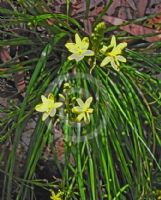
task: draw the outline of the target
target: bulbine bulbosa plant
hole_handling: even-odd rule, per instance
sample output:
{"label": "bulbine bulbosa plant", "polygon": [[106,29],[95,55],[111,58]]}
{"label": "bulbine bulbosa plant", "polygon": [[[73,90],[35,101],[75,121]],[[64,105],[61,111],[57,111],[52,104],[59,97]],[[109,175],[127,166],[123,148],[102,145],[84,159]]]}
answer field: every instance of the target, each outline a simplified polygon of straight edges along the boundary
{"label": "bulbine bulbosa plant", "polygon": [[[4,77],[11,76],[11,73],[24,72],[27,78],[25,95],[21,102],[9,102],[9,106],[2,110],[6,114],[1,121],[2,133],[0,137],[0,142],[7,145],[1,149],[0,160],[3,164],[6,155],[5,165],[0,166],[0,172],[3,177],[1,200],[35,200],[45,193],[46,199],[57,200],[124,200],[129,199],[133,200],[144,199],[150,200],[159,198],[161,185],[160,176],[161,171],[160,148],[161,142],[160,138],[161,130],[160,122],[161,118],[161,80],[157,77],[161,73],[159,52],[151,53],[134,49],[128,43],[130,36],[123,37],[122,31],[110,32],[104,22],[97,23],[93,28],[92,34],[87,35],[83,29],[82,24],[69,16],[58,13],[44,13],[45,5],[34,7],[28,6],[27,2],[20,2],[20,9],[1,9],[4,14],[4,23],[8,20],[16,26],[24,25],[24,33],[15,33],[4,26],[2,31],[8,34],[9,39],[4,39],[0,42],[1,46],[16,46],[16,54],[14,59],[0,66],[8,69],[0,74]],[[25,153],[18,150],[24,133],[31,120],[35,123],[29,138]],[[19,152],[23,155],[23,167],[19,170],[18,161]],[[48,176],[44,172],[49,162],[50,166],[46,169]],[[9,142],[10,150],[6,149]],[[24,13],[19,12],[23,8]],[[56,136],[60,134],[60,139]]]}

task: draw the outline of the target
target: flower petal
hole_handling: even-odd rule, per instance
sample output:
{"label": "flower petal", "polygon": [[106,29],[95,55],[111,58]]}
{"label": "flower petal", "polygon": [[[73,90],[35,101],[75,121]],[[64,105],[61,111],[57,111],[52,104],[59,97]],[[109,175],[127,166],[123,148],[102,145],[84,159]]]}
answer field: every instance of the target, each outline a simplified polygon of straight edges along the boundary
{"label": "flower petal", "polygon": [[54,191],[51,191],[51,194],[50,199],[53,200],[55,199],[55,195],[56,196]]}
{"label": "flower petal", "polygon": [[89,108],[88,111],[88,113],[93,113],[93,110],[95,109]]}
{"label": "flower petal", "polygon": [[111,63],[112,67],[117,71],[119,71],[120,70],[118,66],[118,64],[117,66],[114,60],[112,60]]}
{"label": "flower petal", "polygon": [[114,51],[116,55],[121,54],[123,49],[127,47],[127,43],[125,42],[123,43],[118,44],[118,46],[115,46],[117,47],[112,50]]}
{"label": "flower petal", "polygon": [[80,46],[82,42],[81,39],[77,33],[75,35],[75,39],[76,45]]}
{"label": "flower petal", "polygon": [[62,198],[61,197],[63,193],[62,192],[58,192],[56,195],[54,191],[51,191],[51,194],[50,199],[53,200],[61,200]]}
{"label": "flower petal", "polygon": [[117,48],[113,48],[111,52],[109,54],[110,56],[114,56],[118,55],[122,53],[122,51],[116,47]]}
{"label": "flower petal", "polygon": [[35,106],[35,110],[39,112],[46,112],[48,109],[46,105],[47,104],[42,104],[44,103],[40,104],[39,104]]}
{"label": "flower petal", "polygon": [[77,62],[83,59],[85,57],[81,54],[82,55],[75,54],[73,54],[67,58],[70,60],[71,60],[75,59]]}
{"label": "flower petal", "polygon": [[48,100],[44,95],[41,95],[42,102],[45,104],[47,104]]}
{"label": "flower petal", "polygon": [[86,56],[93,56],[94,54],[95,53],[91,50],[85,50],[87,51],[83,52],[83,55]]}
{"label": "flower petal", "polygon": [[56,109],[54,108],[50,111],[50,115],[49,113],[50,117],[54,117],[56,113]]}
{"label": "flower petal", "polygon": [[84,105],[84,101],[83,103],[82,99],[78,98],[76,100],[79,106],[83,107]]}
{"label": "flower petal", "polygon": [[88,109],[89,108],[92,101],[93,101],[93,97],[90,97],[86,100],[85,105]]}
{"label": "flower petal", "polygon": [[72,56],[68,56],[68,60],[72,60],[75,59],[75,54],[70,55]]}
{"label": "flower petal", "polygon": [[120,55],[116,56],[116,59],[120,61],[121,62],[126,62],[126,58]]}
{"label": "flower petal", "polygon": [[43,113],[42,117],[42,121],[45,121],[49,115],[49,114],[45,112],[46,113]]}
{"label": "flower petal", "polygon": [[61,107],[63,103],[61,102],[56,102],[55,104],[54,102],[53,108],[57,108]]}
{"label": "flower petal", "polygon": [[72,110],[73,113],[79,114],[83,112],[83,109],[79,106],[75,106],[77,107],[73,107]]}
{"label": "flower petal", "polygon": [[111,62],[112,58],[109,56],[108,56],[104,58],[100,65],[102,67],[106,65],[110,62]]}
{"label": "flower petal", "polygon": [[122,50],[127,47],[127,43],[125,42],[118,44],[117,48],[120,48]]}
{"label": "flower petal", "polygon": [[116,38],[113,34],[110,45],[112,47],[116,47]]}
{"label": "flower petal", "polygon": [[76,57],[78,58],[74,59],[78,62],[84,58],[84,55],[82,54]]}
{"label": "flower petal", "polygon": [[79,123],[85,116],[85,113],[82,113],[78,115],[76,119]]}
{"label": "flower petal", "polygon": [[90,123],[90,116],[87,112],[84,118],[86,124]]}
{"label": "flower petal", "polygon": [[117,60],[117,55],[114,60],[116,65],[119,67],[120,65],[118,58]]}
{"label": "flower petal", "polygon": [[66,43],[65,45],[67,49],[68,47],[68,49],[71,53],[75,53],[76,50],[77,52],[77,45],[74,43]]}

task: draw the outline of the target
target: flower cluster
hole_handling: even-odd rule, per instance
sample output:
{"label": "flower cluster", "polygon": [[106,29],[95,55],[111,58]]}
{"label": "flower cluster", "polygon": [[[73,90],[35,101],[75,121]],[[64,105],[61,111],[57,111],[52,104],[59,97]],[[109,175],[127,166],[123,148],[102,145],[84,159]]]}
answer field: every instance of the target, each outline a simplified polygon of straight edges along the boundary
{"label": "flower cluster", "polygon": [[[64,104],[61,102],[55,102],[54,97],[52,93],[50,93],[47,98],[43,95],[41,96],[42,102],[41,104],[36,105],[35,110],[43,113],[42,118],[43,122],[44,121],[49,117],[54,117],[56,113],[56,109],[62,106]],[[93,99],[94,98],[90,97],[85,101],[85,103],[81,100],[83,99],[77,98],[76,100],[79,106],[73,107],[72,110],[73,113],[78,114],[77,118],[76,119],[77,122],[81,122],[83,119],[86,124],[88,124],[90,121],[90,116],[89,114],[93,113],[93,109],[89,107]]]}
{"label": "flower cluster", "polygon": [[[114,70],[119,71],[120,69],[120,63],[122,62],[126,62],[126,59],[122,54],[123,49],[127,47],[127,43],[125,42],[121,43],[117,45],[116,42],[116,37],[112,36],[111,42],[108,46],[101,44],[101,50],[100,48],[96,54],[93,50],[89,50],[89,37],[84,37],[81,41],[81,39],[77,33],[75,35],[75,43],[66,43],[66,47],[72,54],[67,58],[70,60],[76,60],[76,63],[77,62],[81,61],[84,57],[88,56],[97,56],[99,51],[104,57],[100,65],[102,68],[110,63]],[[56,113],[56,110],[64,104],[61,102],[56,102],[54,98],[53,94],[50,93],[47,98],[43,95],[41,96],[42,102],[43,103],[39,104],[35,107],[36,111],[41,112],[43,113],[42,118],[43,121],[47,119],[49,117],[54,117]],[[70,112],[77,114],[76,121],[79,122],[83,120],[87,125],[90,121],[90,114],[93,113],[93,109],[89,107],[92,102],[92,97],[89,97],[84,103],[82,99],[78,98],[76,100],[78,104],[78,106],[73,107]],[[102,23],[101,24],[97,26],[95,31],[97,34],[101,34],[98,32],[101,32],[105,29],[105,25],[106,24]],[[71,86],[67,83],[65,84],[64,85],[64,90],[62,91],[66,91]],[[63,99],[65,99],[65,97],[61,94],[58,95]],[[98,47],[99,49],[99,44]]]}
{"label": "flower cluster", "polygon": [[[126,62],[126,58],[122,56],[122,52],[125,47],[127,47],[127,43],[125,42],[121,43],[117,45],[116,42],[116,37],[114,36],[113,35],[110,43],[111,44],[107,46],[103,45],[99,52],[105,56],[100,65],[102,68],[110,63],[114,70],[119,71],[120,69],[120,62]],[[81,41],[81,39],[77,33],[75,35],[75,43],[66,43],[66,45],[65,45],[72,54],[67,58],[70,60],[75,60],[78,62],[84,58],[86,56],[94,56],[94,51],[90,50],[88,50],[89,45],[89,41],[88,37],[84,37]]]}

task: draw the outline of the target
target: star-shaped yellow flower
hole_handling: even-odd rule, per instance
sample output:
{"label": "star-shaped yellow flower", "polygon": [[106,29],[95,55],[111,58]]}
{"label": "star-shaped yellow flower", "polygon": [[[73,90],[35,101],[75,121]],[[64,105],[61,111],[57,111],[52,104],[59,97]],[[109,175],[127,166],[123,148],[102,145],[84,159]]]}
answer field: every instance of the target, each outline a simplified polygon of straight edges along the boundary
{"label": "star-shaped yellow flower", "polygon": [[60,107],[61,105],[62,107],[62,103],[60,102],[55,102],[54,100],[54,96],[51,92],[48,96],[48,98],[47,98],[43,95],[41,96],[42,102],[41,104],[36,105],[35,110],[39,112],[43,112],[42,120],[45,121],[48,116],[53,117],[56,113],[56,109]]}
{"label": "star-shaped yellow flower", "polygon": [[[112,67],[117,71],[121,70],[120,69],[120,62],[126,62],[126,58],[121,55],[122,54],[122,50],[127,46],[127,43],[125,42],[121,43],[117,45],[116,44],[116,37],[114,36],[112,36],[111,42],[109,46],[103,46],[103,48],[99,51],[102,53],[106,55],[106,56],[101,63],[100,67],[101,66],[102,67],[108,64],[109,63],[111,63]],[[110,50],[112,47],[112,51],[109,52],[109,48]]]}
{"label": "star-shaped yellow flower", "polygon": [[75,35],[75,43],[66,43],[66,45],[65,45],[72,54],[72,55],[68,57],[69,60],[73,60],[74,59],[78,62],[84,58],[86,56],[93,56],[94,54],[95,53],[91,50],[88,50],[89,45],[89,41],[88,37],[84,37],[81,41],[81,39],[77,33]]}
{"label": "star-shaped yellow flower", "polygon": [[54,191],[51,191],[51,194],[50,199],[53,200],[62,200],[61,196],[64,194],[60,191],[59,191],[56,195]]}
{"label": "star-shaped yellow flower", "polygon": [[90,97],[85,101],[85,104],[82,100],[82,99],[79,98],[77,99],[76,100],[79,106],[74,107],[72,110],[72,112],[78,114],[77,118],[76,119],[79,123],[83,118],[85,122],[87,125],[90,121],[90,116],[88,115],[94,111],[92,110],[94,109],[90,108],[90,105],[93,99],[94,98]]}

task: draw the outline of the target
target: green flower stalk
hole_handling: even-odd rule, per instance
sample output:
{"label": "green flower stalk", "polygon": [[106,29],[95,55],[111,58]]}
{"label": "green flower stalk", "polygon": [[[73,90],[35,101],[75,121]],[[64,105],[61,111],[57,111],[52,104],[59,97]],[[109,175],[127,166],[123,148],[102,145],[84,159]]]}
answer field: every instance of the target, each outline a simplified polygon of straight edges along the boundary
{"label": "green flower stalk", "polygon": [[90,121],[90,114],[93,113],[93,109],[91,107],[90,109],[90,104],[91,104],[93,99],[94,98],[90,97],[85,101],[85,104],[80,98],[76,99],[77,102],[79,106],[74,107],[72,110],[72,112],[78,114],[77,119],[76,117],[77,122],[79,122],[83,119],[86,124],[88,124]]}
{"label": "green flower stalk", "polygon": [[81,41],[81,39],[78,34],[75,34],[75,43],[66,43],[66,49],[67,47],[70,53],[71,51],[72,55],[68,57],[69,60],[73,60],[74,59],[78,62],[84,58],[86,56],[93,56],[94,54],[95,53],[91,50],[88,50],[89,45],[89,41],[88,37],[84,37]]}
{"label": "green flower stalk", "polygon": [[[111,65],[114,69],[114,70],[119,71],[120,69],[120,62],[126,62],[126,58],[121,55],[122,54],[122,50],[127,46],[127,43],[125,42],[121,43],[117,45],[116,44],[116,37],[114,36],[112,36],[111,42],[109,46],[105,46],[104,44],[103,48],[99,51],[102,53],[106,56],[101,63],[101,65],[99,66],[103,67],[108,64],[110,63]],[[112,47],[112,51],[109,52],[109,48],[110,50]]]}
{"label": "green flower stalk", "polygon": [[48,98],[47,98],[43,95],[41,96],[42,102],[41,104],[36,105],[35,110],[39,112],[43,112],[42,119],[42,121],[44,121],[48,118],[47,117],[51,116],[49,117],[54,117],[54,116],[56,113],[56,109],[62,106],[62,102],[55,102],[54,97],[54,96],[51,92],[48,96]]}

